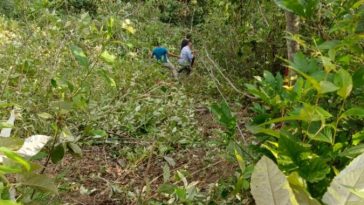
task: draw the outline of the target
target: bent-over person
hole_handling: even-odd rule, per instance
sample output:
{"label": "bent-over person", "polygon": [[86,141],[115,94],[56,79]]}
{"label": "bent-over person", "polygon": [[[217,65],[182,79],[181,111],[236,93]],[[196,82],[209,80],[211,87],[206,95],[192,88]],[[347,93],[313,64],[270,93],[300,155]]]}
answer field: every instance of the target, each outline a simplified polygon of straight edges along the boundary
{"label": "bent-over person", "polygon": [[172,73],[174,78],[176,79],[178,78],[178,74],[177,70],[173,64],[169,61],[168,56],[177,57],[179,56],[169,52],[167,48],[161,46],[159,42],[158,42],[152,52],[152,56],[150,57],[154,58],[153,57],[165,67],[169,68],[170,69]]}

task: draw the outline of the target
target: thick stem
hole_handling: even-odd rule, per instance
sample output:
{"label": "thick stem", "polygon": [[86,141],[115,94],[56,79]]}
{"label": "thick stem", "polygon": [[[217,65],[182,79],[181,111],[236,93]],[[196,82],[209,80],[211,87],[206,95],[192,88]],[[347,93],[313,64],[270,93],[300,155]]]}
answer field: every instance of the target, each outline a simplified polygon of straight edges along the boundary
{"label": "thick stem", "polygon": [[[290,12],[286,11],[285,13],[286,21],[286,32],[290,34],[290,35],[294,35],[298,34],[299,30],[299,22],[298,17],[294,14]],[[299,50],[299,44],[295,41],[291,39],[287,39],[287,56],[289,61],[292,61],[293,59],[294,54]],[[289,77],[293,75],[292,71],[288,69],[286,71],[286,77]]]}

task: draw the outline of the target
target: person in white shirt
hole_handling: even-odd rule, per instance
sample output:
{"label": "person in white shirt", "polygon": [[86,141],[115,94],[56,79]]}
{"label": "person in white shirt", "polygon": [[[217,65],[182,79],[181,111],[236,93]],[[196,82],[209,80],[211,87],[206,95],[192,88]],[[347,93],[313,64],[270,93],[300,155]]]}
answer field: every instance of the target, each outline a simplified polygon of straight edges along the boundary
{"label": "person in white shirt", "polygon": [[178,62],[181,66],[182,67],[178,72],[180,73],[186,70],[188,75],[189,73],[190,75],[194,61],[194,56],[192,52],[192,43],[190,40],[186,46],[182,48],[180,56]]}

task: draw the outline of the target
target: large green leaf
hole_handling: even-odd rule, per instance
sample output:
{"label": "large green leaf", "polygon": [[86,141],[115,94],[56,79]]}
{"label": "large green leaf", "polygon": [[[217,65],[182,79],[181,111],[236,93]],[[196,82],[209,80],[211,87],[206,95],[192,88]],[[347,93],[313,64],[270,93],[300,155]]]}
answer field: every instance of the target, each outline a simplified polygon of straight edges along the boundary
{"label": "large green leaf", "polygon": [[234,151],[236,159],[237,159],[240,169],[242,173],[245,171],[245,162],[242,156],[243,155],[240,155],[238,151],[235,149]]}
{"label": "large green leaf", "polygon": [[331,71],[336,70],[336,65],[333,63],[331,58],[323,56],[321,56],[321,60],[325,71],[326,73],[330,73]]}
{"label": "large green leaf", "polygon": [[313,14],[319,3],[319,0],[274,0],[277,5],[284,9],[292,12],[298,15],[306,17],[311,17]]}
{"label": "large green leaf", "polygon": [[24,171],[20,166],[14,165],[0,165],[0,174],[5,174],[20,173],[23,171]]}
{"label": "large green leaf", "polygon": [[116,56],[112,54],[110,54],[106,49],[100,56],[101,59],[105,62],[112,65],[115,61],[116,60]]}
{"label": "large green leaf", "polygon": [[320,81],[319,85],[320,85],[319,93],[322,94],[336,91],[340,88],[336,86],[336,85],[329,81]]}
{"label": "large green leaf", "polygon": [[330,168],[323,159],[319,157],[315,154],[310,151],[309,147],[305,146],[301,143],[299,143],[296,139],[291,136],[286,136],[283,133],[279,139],[278,156],[277,160],[280,166],[281,166],[286,170],[290,171],[297,170],[301,176],[310,182],[316,182],[326,177],[330,170]]}
{"label": "large green leaf", "polygon": [[265,92],[261,90],[257,89],[257,87],[251,84],[245,84],[245,86],[247,89],[247,91],[256,97],[257,97],[261,99],[266,102],[270,102],[270,96]]}
{"label": "large green leaf", "polygon": [[83,50],[80,47],[73,45],[72,44],[71,49],[72,53],[77,61],[81,66],[88,67],[89,65],[89,61],[86,55]]}
{"label": "large green leaf", "polygon": [[19,164],[21,164],[26,170],[30,170],[31,167],[30,166],[29,162],[27,161],[22,157],[18,154],[12,151],[7,148],[3,147],[0,147],[0,152],[2,153],[8,158]]}
{"label": "large green leaf", "polygon": [[329,40],[331,41],[326,41],[318,46],[318,48],[323,50],[327,49],[328,50],[336,47],[340,42],[341,41],[335,40]]}
{"label": "large green leaf", "polygon": [[317,91],[317,92],[322,93],[322,90],[321,89],[322,85],[320,85],[319,81],[312,76],[311,76],[308,74],[307,74],[301,70],[297,68],[292,66],[291,64],[289,67],[289,68],[293,70],[297,73],[304,77]]}
{"label": "large green leaf", "polygon": [[278,150],[279,153],[278,162],[281,165],[286,166],[292,163],[296,164],[296,168],[298,165],[299,160],[300,162],[300,157],[301,153],[309,152],[309,148],[303,146],[302,144],[298,143],[297,139],[296,139],[291,136],[287,136],[285,135],[283,133],[279,139]]}
{"label": "large green leaf", "polygon": [[310,194],[307,190],[307,186],[304,180],[299,176],[297,172],[292,172],[287,178],[295,196],[297,201],[299,205],[320,205],[320,204],[316,199],[312,198]]}
{"label": "large green leaf", "polygon": [[341,86],[339,90],[337,92],[338,95],[345,99],[349,96],[352,90],[353,86],[353,82],[352,78],[350,74],[347,70],[343,69],[341,69],[336,73],[340,76]]}
{"label": "large green leaf", "polygon": [[247,125],[246,127],[251,133],[256,134],[262,133],[265,134],[278,138],[280,137],[280,133],[272,129],[262,127],[262,126]]}
{"label": "large green leaf", "polygon": [[267,157],[263,156],[256,165],[252,174],[251,181],[251,191],[257,205],[294,205],[298,204],[295,198],[287,180],[284,174],[280,171],[275,163]]}
{"label": "large green leaf", "polygon": [[[14,126],[10,124],[5,121],[0,121],[0,129],[7,128],[11,128]],[[0,135],[0,137],[5,137],[1,135]]]}
{"label": "large green leaf", "polygon": [[264,78],[266,82],[267,82],[272,86],[274,86],[276,84],[276,80],[274,76],[271,72],[264,70],[263,75]]}
{"label": "large green leaf", "polygon": [[330,172],[330,168],[327,164],[323,158],[319,157],[312,153],[302,153],[300,156],[302,159],[298,162],[299,166],[299,174],[309,182],[317,182],[326,178],[327,174],[331,173]]}
{"label": "large green leaf", "polygon": [[74,142],[75,140],[75,138],[72,133],[70,129],[66,126],[65,125],[62,129],[62,130],[59,136],[59,141],[63,143],[66,142]]}
{"label": "large green leaf", "polygon": [[110,76],[107,71],[103,70],[99,70],[98,72],[105,80],[111,87],[116,88],[116,84],[115,80],[111,77]]}
{"label": "large green leaf", "polygon": [[223,126],[228,129],[229,133],[230,134],[232,135],[235,131],[236,123],[236,119],[231,112],[231,111],[227,103],[225,102],[221,102],[223,103],[217,104],[215,103],[211,105],[211,110],[214,115]]}
{"label": "large green leaf", "polygon": [[24,140],[20,138],[16,137],[12,137],[4,138],[0,137],[0,145],[4,147],[6,147],[11,150],[16,150],[20,149],[24,142]]}
{"label": "large green leaf", "polygon": [[271,152],[272,155],[276,158],[278,158],[278,143],[276,142],[270,141],[268,140],[262,144],[261,147],[266,149]]}
{"label": "large green leaf", "polygon": [[[262,133],[279,138],[280,136],[279,132],[272,129],[266,128],[264,126],[276,123],[288,121],[297,121],[295,120],[311,122],[316,121],[324,121],[327,119],[332,117],[332,115],[328,112],[319,106],[314,105],[304,104],[302,108],[300,109],[298,115],[296,112],[295,115],[282,117],[270,120],[259,125],[248,125],[246,126],[248,130],[254,134]],[[320,137],[328,137],[326,136],[317,135],[319,141]],[[330,139],[321,139],[330,143]]]}
{"label": "large green leaf", "polygon": [[364,144],[359,144],[361,145],[354,146],[347,149],[343,151],[340,155],[343,156],[351,157],[355,157],[363,153],[364,153]]}
{"label": "large green leaf", "polygon": [[[321,107],[319,106],[314,105],[304,104],[302,108],[300,109],[299,113],[295,115],[282,117],[273,119],[263,123],[259,125],[259,127],[266,125],[269,125],[275,123],[289,121],[294,121],[298,120],[311,122],[309,121],[322,121],[324,120],[332,117],[332,115]],[[258,126],[252,126],[249,128],[247,128],[251,131],[258,131],[257,128]]]}
{"label": "large green leaf", "polygon": [[308,65],[309,63],[305,55],[301,52],[298,52],[294,54],[293,62],[290,62],[290,65],[295,68],[300,70],[301,71],[305,73],[308,73]]}
{"label": "large green leaf", "polygon": [[67,143],[67,146],[71,152],[77,156],[82,157],[82,150],[77,144],[70,142],[71,143]]}
{"label": "large green leaf", "polygon": [[364,108],[358,107],[353,107],[355,108],[351,108],[344,112],[340,117],[340,118],[353,117],[364,118]]}
{"label": "large green leaf", "polygon": [[332,115],[321,107],[316,105],[314,105],[304,104],[303,108],[300,111],[299,115],[302,120],[307,121],[322,121],[324,120],[332,117]]}
{"label": "large green leaf", "polygon": [[301,52],[298,52],[294,54],[293,62],[289,62],[289,65],[294,68],[297,69],[306,74],[311,75],[319,71],[320,69],[320,68],[316,59],[307,57]]}
{"label": "large green leaf", "polygon": [[58,192],[57,186],[55,185],[54,181],[45,175],[33,174],[34,173],[29,173],[27,174],[23,174],[21,180],[20,178],[20,182],[22,185],[29,186],[47,192],[51,192],[57,194]]}
{"label": "large green leaf", "polygon": [[51,161],[56,164],[58,162],[62,160],[64,156],[65,152],[63,144],[59,144],[58,146],[54,147],[54,148],[50,154],[51,154]]}
{"label": "large green leaf", "polygon": [[322,200],[325,204],[330,205],[357,205],[364,204],[364,199],[356,195],[350,191],[349,187],[353,189],[362,189],[364,184],[364,154],[357,157],[343,170],[334,178],[329,187],[327,191],[324,195]]}
{"label": "large green leaf", "polygon": [[364,130],[358,132],[354,134],[353,133],[352,139],[352,143],[353,145],[357,145],[364,140]]}
{"label": "large green leaf", "polygon": [[318,131],[314,133],[311,133],[307,131],[302,131],[312,140],[324,142],[331,144],[333,144],[333,134],[330,127],[326,126],[328,127],[322,128],[320,127]]}

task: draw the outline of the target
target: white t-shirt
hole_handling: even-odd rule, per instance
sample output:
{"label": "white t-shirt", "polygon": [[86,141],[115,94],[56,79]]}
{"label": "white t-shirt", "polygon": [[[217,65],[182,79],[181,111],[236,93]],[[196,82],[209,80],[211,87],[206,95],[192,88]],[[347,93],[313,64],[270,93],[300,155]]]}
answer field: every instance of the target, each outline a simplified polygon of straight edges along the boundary
{"label": "white t-shirt", "polygon": [[192,51],[191,50],[189,46],[185,46],[181,51],[180,57],[178,61],[179,63],[179,64],[183,65],[187,64],[191,64],[193,57]]}

